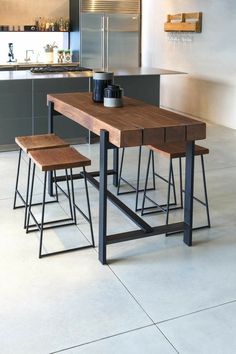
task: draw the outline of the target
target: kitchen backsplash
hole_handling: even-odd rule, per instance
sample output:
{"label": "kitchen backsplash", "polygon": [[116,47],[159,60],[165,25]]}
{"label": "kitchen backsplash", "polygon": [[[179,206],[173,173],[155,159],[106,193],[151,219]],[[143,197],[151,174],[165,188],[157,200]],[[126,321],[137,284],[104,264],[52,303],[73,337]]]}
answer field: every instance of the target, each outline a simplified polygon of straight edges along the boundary
{"label": "kitchen backsplash", "polygon": [[31,62],[44,62],[45,60],[44,49],[46,45],[51,44],[51,45],[55,44],[59,50],[68,48],[68,33],[58,32],[0,32],[0,40],[1,44],[0,57],[0,63],[5,63],[8,61],[9,43],[13,43],[13,48],[14,58],[19,62],[24,62],[26,57],[26,50],[29,51],[28,55],[29,55]]}

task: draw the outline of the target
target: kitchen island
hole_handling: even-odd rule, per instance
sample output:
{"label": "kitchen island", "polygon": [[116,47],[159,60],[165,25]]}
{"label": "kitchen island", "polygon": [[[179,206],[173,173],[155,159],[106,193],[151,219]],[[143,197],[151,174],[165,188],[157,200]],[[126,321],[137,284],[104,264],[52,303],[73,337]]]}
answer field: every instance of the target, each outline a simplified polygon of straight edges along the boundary
{"label": "kitchen island", "polygon": [[[19,71],[0,71],[0,149],[5,151],[15,148],[14,140],[15,136],[37,134],[41,134],[47,132],[47,112],[46,97],[48,93],[89,92],[91,91],[92,78],[93,74],[91,71],[55,73],[33,73],[29,70],[21,70]],[[114,81],[123,87],[125,96],[142,100],[147,103],[159,106],[160,88],[160,79],[161,75],[165,75],[180,74],[180,72],[155,68],[135,68],[131,69],[109,70],[114,72]],[[58,135],[72,143],[80,143],[85,142],[88,138],[88,131],[74,122],[59,118],[56,123],[55,131]]]}

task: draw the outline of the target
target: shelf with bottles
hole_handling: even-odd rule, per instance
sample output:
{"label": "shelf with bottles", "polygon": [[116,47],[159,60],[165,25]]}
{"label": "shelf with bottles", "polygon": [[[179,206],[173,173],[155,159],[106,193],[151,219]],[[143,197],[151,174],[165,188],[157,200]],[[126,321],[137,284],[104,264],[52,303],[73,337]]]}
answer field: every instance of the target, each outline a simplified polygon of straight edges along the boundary
{"label": "shelf with bottles", "polygon": [[62,17],[58,18],[49,18],[37,17],[35,20],[35,28],[40,32],[52,32],[56,31],[63,32],[68,32],[69,30],[69,19],[66,19]]}
{"label": "shelf with bottles", "polygon": [[3,32],[41,32],[39,33],[47,32],[45,33],[52,32],[69,32],[70,27],[69,20],[61,17],[59,18],[49,18],[37,17],[34,24],[30,25],[0,25],[0,33]]}
{"label": "shelf with bottles", "polygon": [[28,30],[27,31],[25,30],[15,31],[5,30],[7,31],[3,30],[5,31],[0,31],[0,35],[2,33],[7,33],[5,32],[10,33],[63,33],[67,34],[69,32],[67,31],[62,31],[64,32],[60,31],[39,31],[33,30],[35,31],[31,30],[32,31]]}

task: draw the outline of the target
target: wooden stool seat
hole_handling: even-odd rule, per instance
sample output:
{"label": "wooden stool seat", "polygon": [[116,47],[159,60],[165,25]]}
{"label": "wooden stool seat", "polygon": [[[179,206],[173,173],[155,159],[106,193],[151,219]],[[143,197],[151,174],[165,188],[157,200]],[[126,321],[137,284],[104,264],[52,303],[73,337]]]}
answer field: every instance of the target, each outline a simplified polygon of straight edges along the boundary
{"label": "wooden stool seat", "polygon": [[30,151],[29,155],[32,160],[37,166],[41,171],[50,171],[64,169],[68,169],[76,167],[82,167],[91,165],[91,160],[79,153],[78,151],[71,147],[60,147],[62,148],[36,150]]}
{"label": "wooden stool seat", "polygon": [[65,146],[69,146],[69,144],[64,141],[60,138],[54,134],[41,134],[43,135],[38,135],[24,136],[16,137],[15,140],[16,144],[26,153],[27,153],[32,150],[48,148],[53,148]]}
{"label": "wooden stool seat", "polygon": [[[159,153],[167,157],[172,158],[179,158],[186,157],[186,143],[182,142],[184,143],[171,143],[163,145],[148,145],[148,148],[155,152]],[[209,154],[209,149],[206,148],[199,145],[195,145],[195,156]]]}

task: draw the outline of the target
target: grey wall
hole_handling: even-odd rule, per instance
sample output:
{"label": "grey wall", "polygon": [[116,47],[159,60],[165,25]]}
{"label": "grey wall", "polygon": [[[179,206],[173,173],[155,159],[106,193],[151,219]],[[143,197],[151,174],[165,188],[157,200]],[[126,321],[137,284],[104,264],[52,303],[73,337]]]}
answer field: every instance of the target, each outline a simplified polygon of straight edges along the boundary
{"label": "grey wall", "polygon": [[[194,0],[143,0],[143,59],[143,65],[183,71],[189,74],[161,78],[161,105],[171,109],[185,113],[201,119],[228,126],[236,129],[236,44],[235,38],[236,32],[236,2],[232,0],[223,1],[219,0],[198,1]],[[196,12],[203,11],[203,31],[190,36],[180,35],[174,41],[163,29],[163,25],[166,20],[166,15],[182,12]]]}

